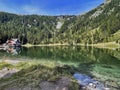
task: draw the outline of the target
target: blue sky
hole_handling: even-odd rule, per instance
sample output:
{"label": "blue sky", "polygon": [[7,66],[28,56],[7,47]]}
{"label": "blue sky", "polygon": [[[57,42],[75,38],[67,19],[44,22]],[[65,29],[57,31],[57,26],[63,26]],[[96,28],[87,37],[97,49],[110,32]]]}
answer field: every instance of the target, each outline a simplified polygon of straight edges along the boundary
{"label": "blue sky", "polygon": [[0,0],[0,11],[11,12],[9,13],[23,14],[21,15],[26,14],[32,14],[47,15],[78,15],[86,12],[96,7],[100,4],[104,2],[104,0]]}

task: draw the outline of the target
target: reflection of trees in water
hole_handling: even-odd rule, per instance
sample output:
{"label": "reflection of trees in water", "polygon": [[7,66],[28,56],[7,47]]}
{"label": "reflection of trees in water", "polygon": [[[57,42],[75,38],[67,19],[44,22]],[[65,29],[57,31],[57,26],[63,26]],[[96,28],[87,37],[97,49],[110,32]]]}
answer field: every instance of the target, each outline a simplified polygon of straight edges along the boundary
{"label": "reflection of trees in water", "polygon": [[78,63],[88,63],[92,62],[101,63],[111,63],[109,64],[115,63],[114,60],[118,61],[118,58],[117,58],[113,55],[118,54],[120,53],[117,51],[110,50],[104,49],[100,49],[89,47],[80,47],[64,46],[60,46],[58,47],[35,47],[27,48],[23,48],[21,55],[24,56],[26,56],[31,58],[35,58],[42,59],[40,58],[46,59],[59,60],[65,62],[69,62],[67,61]]}
{"label": "reflection of trees in water", "polygon": [[17,55],[20,54],[21,50],[20,47],[8,47],[4,49],[7,53],[9,53],[13,55]]}

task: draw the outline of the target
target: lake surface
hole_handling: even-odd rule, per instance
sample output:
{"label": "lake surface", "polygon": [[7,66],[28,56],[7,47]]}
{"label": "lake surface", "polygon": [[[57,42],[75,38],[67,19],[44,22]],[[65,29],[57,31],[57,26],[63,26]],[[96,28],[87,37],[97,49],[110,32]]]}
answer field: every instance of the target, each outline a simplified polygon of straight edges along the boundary
{"label": "lake surface", "polygon": [[108,84],[106,85],[111,85],[116,88],[119,88],[120,84],[120,49],[112,50],[104,49],[100,49],[89,47],[71,46],[57,46],[55,47],[34,47],[26,48],[24,47],[15,49],[15,51],[14,52],[1,50],[0,53],[0,55],[1,59],[9,56],[10,57],[14,57],[25,58],[37,60],[47,60],[53,62],[53,61],[57,63],[61,63],[65,64],[72,65],[78,68],[81,73],[83,73],[91,75],[96,77],[96,78],[101,80],[102,81],[106,81],[104,82]]}

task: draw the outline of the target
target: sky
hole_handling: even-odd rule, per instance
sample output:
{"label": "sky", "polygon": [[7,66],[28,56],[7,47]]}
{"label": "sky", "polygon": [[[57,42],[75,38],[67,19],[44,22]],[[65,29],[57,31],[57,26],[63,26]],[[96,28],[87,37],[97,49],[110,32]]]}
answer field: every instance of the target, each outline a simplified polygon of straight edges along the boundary
{"label": "sky", "polygon": [[91,10],[99,5],[105,1],[106,0],[0,0],[0,11],[5,12],[13,13],[18,14],[24,15],[29,14],[29,15],[33,14],[44,15],[79,15],[84,13],[90,10]]}

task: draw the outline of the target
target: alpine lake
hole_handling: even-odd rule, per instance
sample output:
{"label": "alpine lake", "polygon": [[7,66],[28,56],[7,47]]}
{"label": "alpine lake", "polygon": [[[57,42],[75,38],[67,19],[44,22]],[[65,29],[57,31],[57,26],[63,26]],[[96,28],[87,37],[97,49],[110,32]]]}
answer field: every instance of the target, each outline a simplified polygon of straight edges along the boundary
{"label": "alpine lake", "polygon": [[6,50],[0,50],[0,55],[1,59],[8,57],[15,58],[22,58],[26,60],[27,59],[39,61],[47,61],[63,64],[72,66],[77,68],[79,71],[81,73],[95,77],[99,80],[105,83],[107,83],[107,85],[111,85],[116,88],[119,88],[120,84],[120,49],[100,49],[93,47],[74,46],[45,46],[43,47],[33,47],[25,48],[27,47],[16,48],[12,49],[15,51],[8,51],[10,50],[4,51]]}

